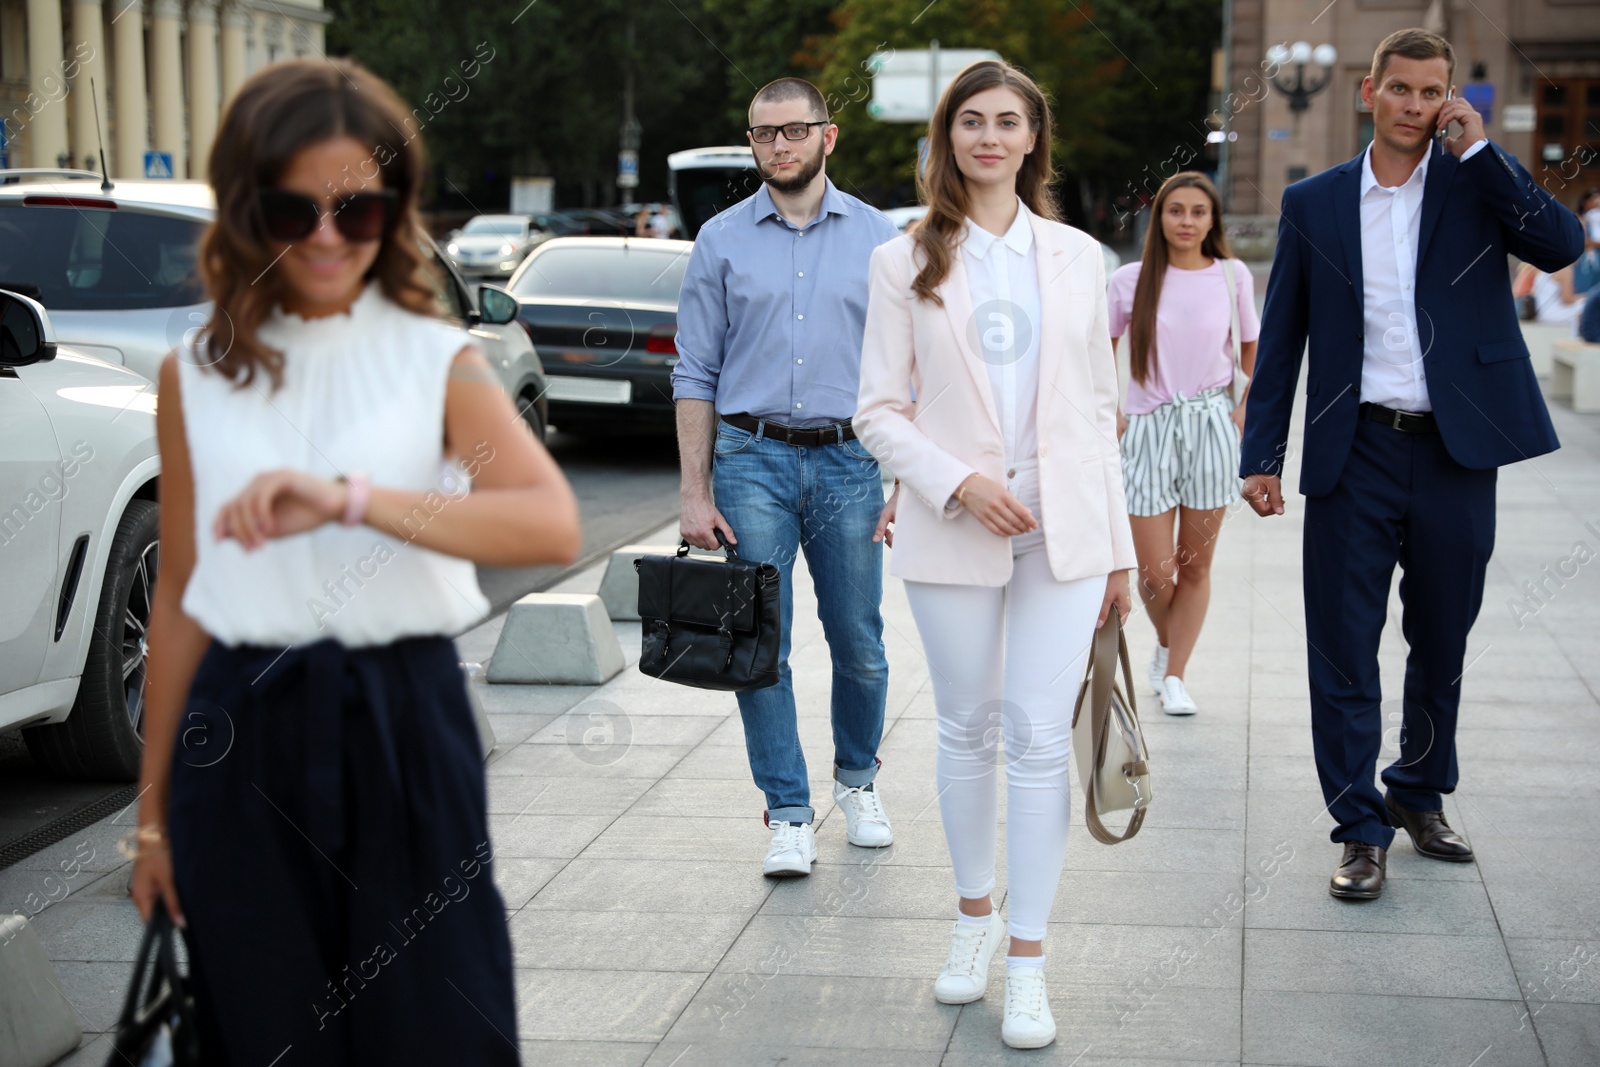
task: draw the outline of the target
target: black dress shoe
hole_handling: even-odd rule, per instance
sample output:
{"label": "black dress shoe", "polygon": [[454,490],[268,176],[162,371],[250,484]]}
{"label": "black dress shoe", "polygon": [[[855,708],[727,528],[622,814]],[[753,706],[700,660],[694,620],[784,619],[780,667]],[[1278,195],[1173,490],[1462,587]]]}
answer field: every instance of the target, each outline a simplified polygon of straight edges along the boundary
{"label": "black dress shoe", "polygon": [[1398,804],[1391,794],[1386,794],[1385,803],[1391,825],[1408,833],[1416,851],[1425,857],[1452,862],[1471,862],[1474,858],[1473,851],[1465,840],[1448,826],[1442,811],[1428,812],[1413,811]]}
{"label": "black dress shoe", "polygon": [[1384,848],[1363,842],[1345,842],[1341,862],[1330,882],[1329,893],[1336,898],[1354,900],[1371,900],[1381,896],[1386,870],[1386,852]]}

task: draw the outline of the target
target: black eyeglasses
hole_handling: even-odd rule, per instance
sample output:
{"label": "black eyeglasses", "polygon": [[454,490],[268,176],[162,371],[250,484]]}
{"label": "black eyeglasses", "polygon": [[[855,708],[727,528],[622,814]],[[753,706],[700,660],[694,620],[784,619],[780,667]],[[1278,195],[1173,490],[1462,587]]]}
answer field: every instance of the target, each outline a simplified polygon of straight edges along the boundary
{"label": "black eyeglasses", "polygon": [[754,142],[763,144],[775,141],[780,130],[787,141],[805,141],[808,137],[812,127],[829,125],[829,119],[820,121],[787,123],[780,126],[768,125],[748,127],[747,131]]}
{"label": "black eyeglasses", "polygon": [[[398,208],[398,197],[393,189],[384,189],[334,198],[331,214],[336,229],[347,241],[368,242],[381,239],[392,224]],[[306,195],[285,190],[258,189],[258,202],[265,231],[268,237],[277,241],[290,242],[304,239],[315,231],[324,212],[322,203]]]}

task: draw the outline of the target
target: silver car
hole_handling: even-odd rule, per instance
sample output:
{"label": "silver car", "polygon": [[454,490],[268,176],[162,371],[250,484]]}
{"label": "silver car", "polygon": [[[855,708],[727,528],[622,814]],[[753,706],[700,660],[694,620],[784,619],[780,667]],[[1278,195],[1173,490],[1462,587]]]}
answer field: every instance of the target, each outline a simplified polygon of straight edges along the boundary
{"label": "silver car", "polygon": [[531,250],[550,235],[537,229],[526,215],[502,215],[480,215],[469,220],[465,226],[451,235],[445,247],[446,253],[453,265],[466,276],[508,278]]}

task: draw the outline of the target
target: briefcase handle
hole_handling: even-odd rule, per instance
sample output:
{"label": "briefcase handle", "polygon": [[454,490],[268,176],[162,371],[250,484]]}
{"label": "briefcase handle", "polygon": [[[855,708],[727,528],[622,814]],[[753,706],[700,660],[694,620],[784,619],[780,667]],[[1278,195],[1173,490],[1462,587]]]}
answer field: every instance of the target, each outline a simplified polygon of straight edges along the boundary
{"label": "briefcase handle", "polygon": [[[720,528],[714,526],[713,531],[720,547],[725,550],[728,559],[739,559],[735,546],[727,542]],[[685,558],[692,548],[686,538],[680,538],[680,544],[676,553],[676,558]]]}

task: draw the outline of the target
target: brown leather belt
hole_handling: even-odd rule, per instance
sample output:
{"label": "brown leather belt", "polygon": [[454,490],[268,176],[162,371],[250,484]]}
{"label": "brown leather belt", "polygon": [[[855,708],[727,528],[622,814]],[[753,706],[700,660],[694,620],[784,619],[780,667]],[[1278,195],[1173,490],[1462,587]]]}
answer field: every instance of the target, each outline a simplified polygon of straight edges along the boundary
{"label": "brown leather belt", "polygon": [[1430,412],[1410,412],[1388,408],[1369,402],[1361,404],[1359,409],[1361,416],[1371,421],[1382,423],[1402,432],[1413,433],[1437,433],[1437,425],[1434,415]]}
{"label": "brown leather belt", "polygon": [[740,413],[720,415],[721,420],[737,428],[797,447],[810,447],[828,444],[834,444],[856,439],[856,435],[850,421],[809,428],[792,427]]}

